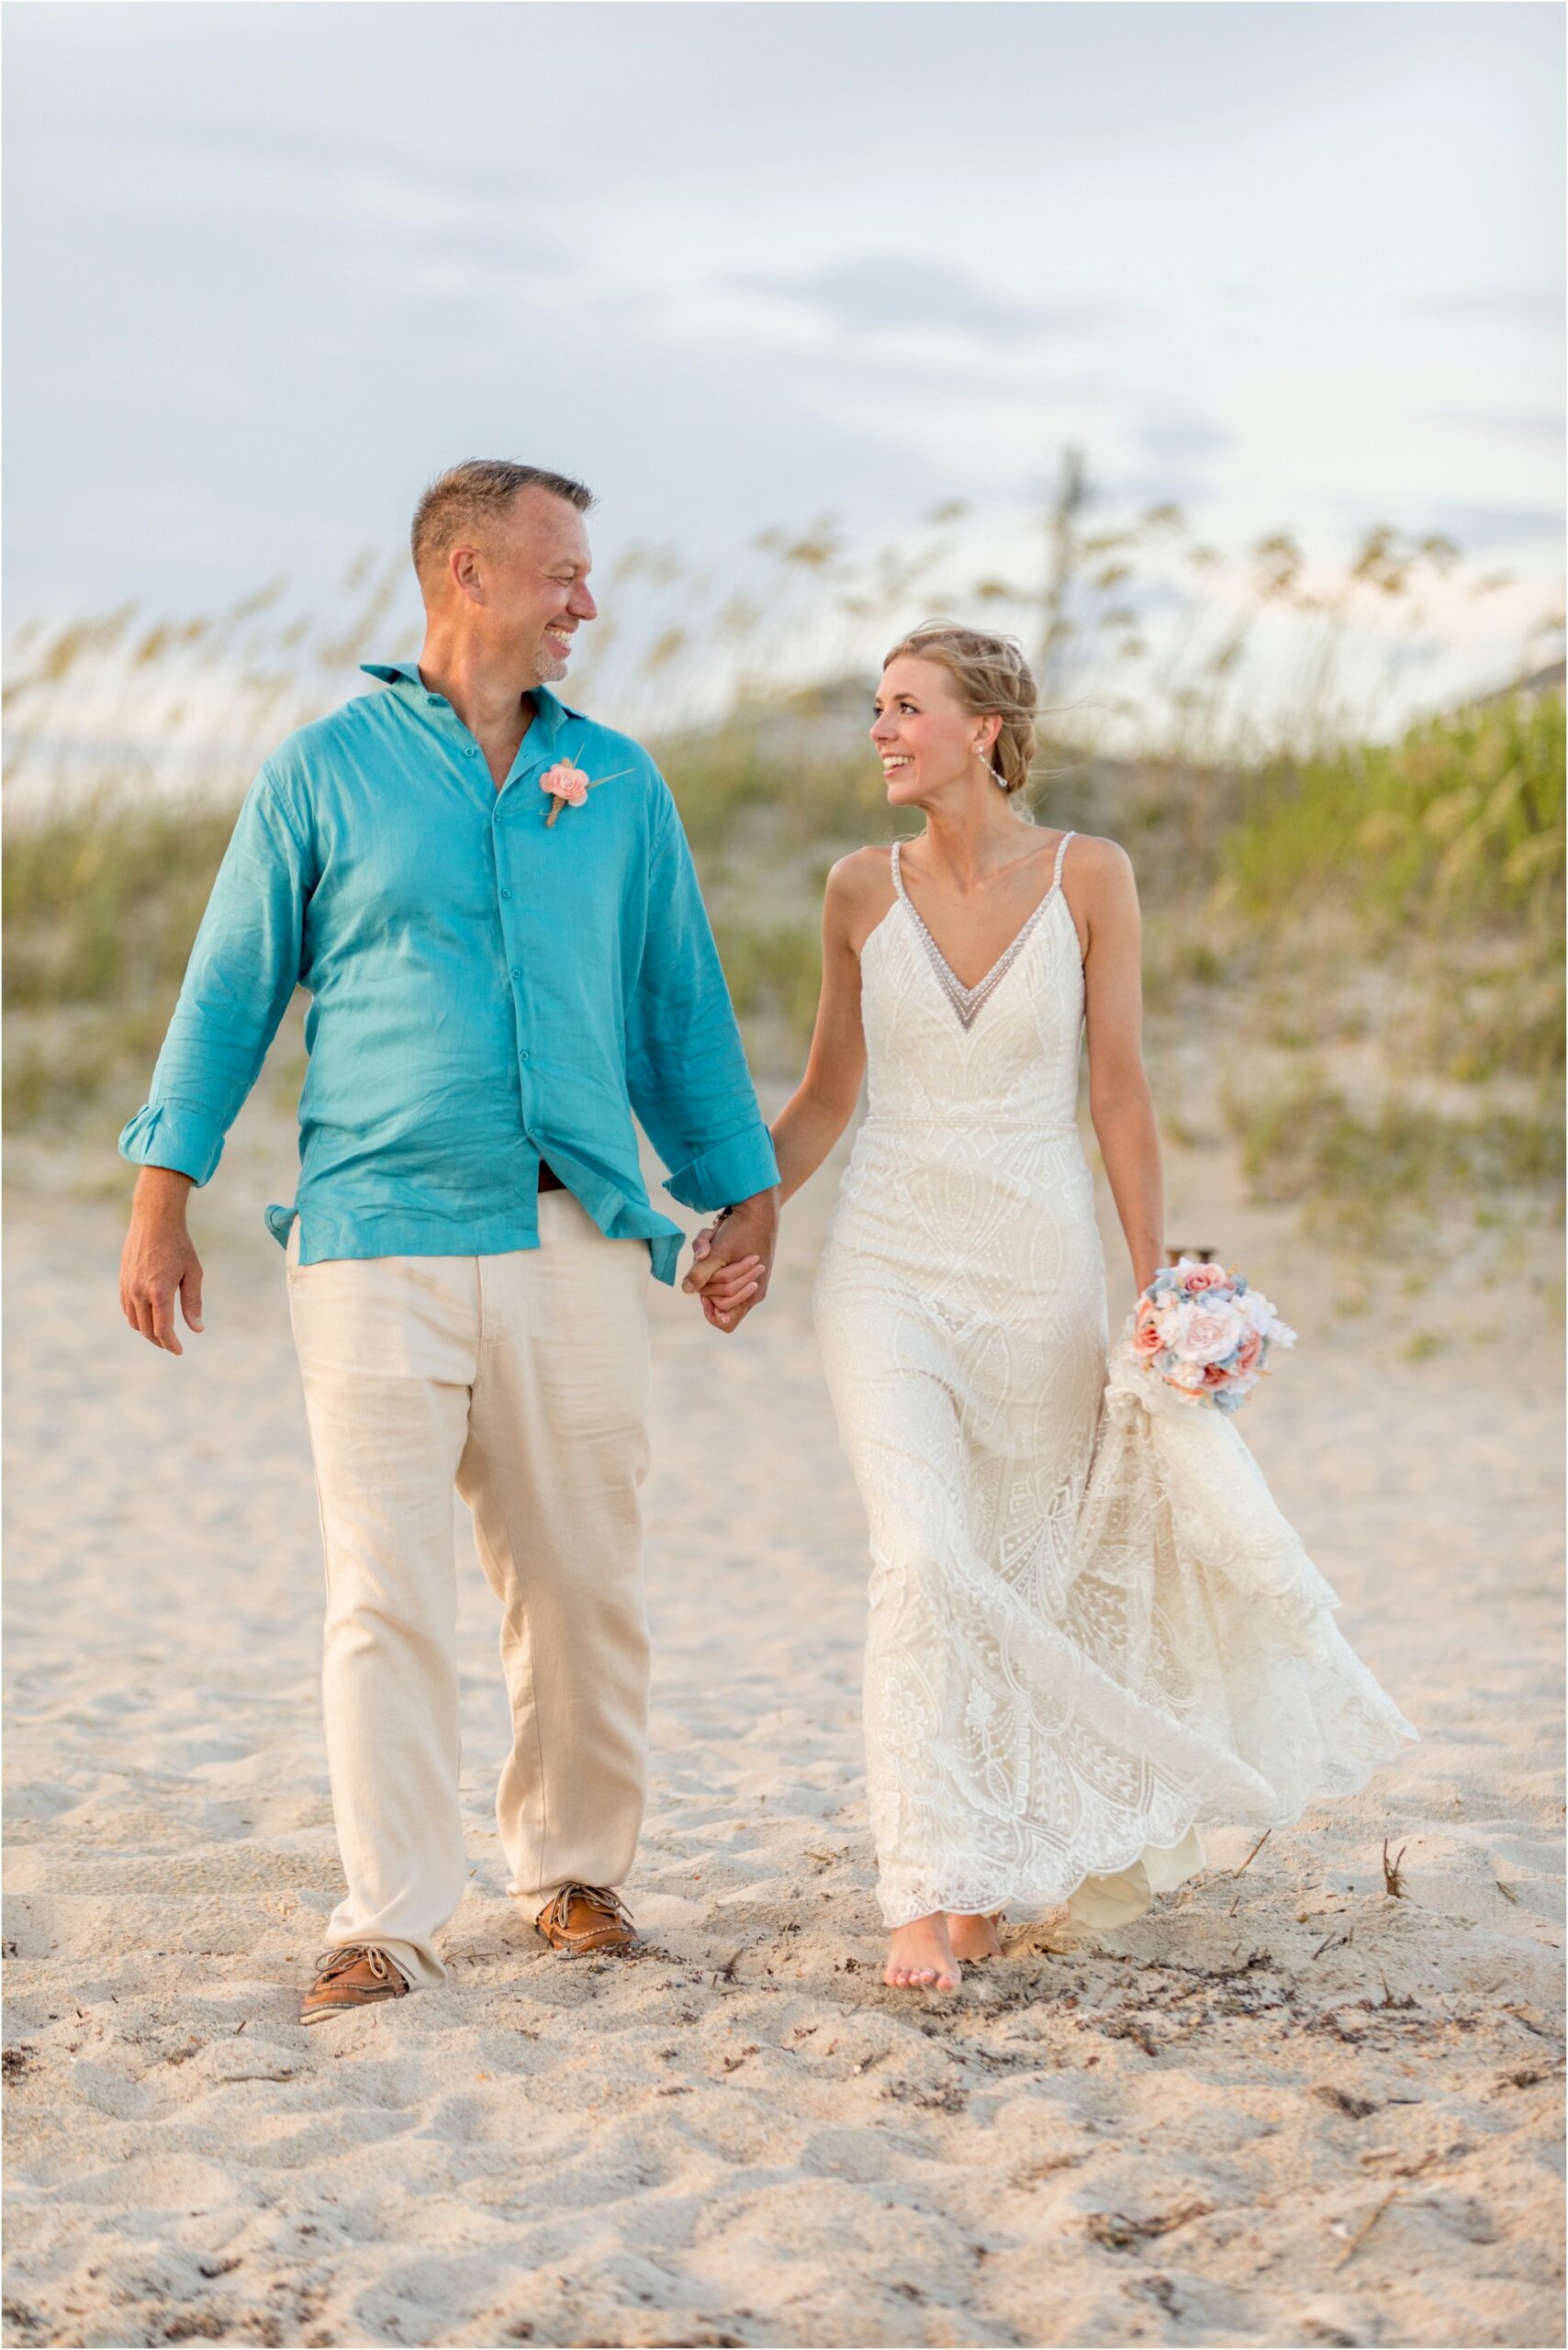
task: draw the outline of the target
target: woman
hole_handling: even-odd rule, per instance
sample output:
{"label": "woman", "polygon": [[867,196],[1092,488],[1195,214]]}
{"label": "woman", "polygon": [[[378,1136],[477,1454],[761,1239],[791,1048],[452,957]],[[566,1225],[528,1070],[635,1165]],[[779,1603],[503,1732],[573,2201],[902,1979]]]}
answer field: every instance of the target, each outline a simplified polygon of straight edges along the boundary
{"label": "woman", "polygon": [[[1086,1923],[1120,1923],[1202,1864],[1200,1820],[1284,1824],[1316,1796],[1355,1787],[1413,1731],[1333,1628],[1333,1598],[1279,1515],[1229,1420],[1187,1404],[1162,1412],[1147,1372],[1108,1381],[1103,1262],[1075,1115],[1081,1034],[1087,1025],[1092,1118],[1139,1292],[1166,1260],[1159,1139],[1141,1056],[1140,921],[1130,860],[1112,841],[1036,829],[1021,808],[1034,751],[1034,681],[1011,642],[961,627],[926,626],[887,656],[871,731],[891,805],[924,815],[917,837],[846,856],[826,884],[822,999],[805,1077],[773,1129],[785,1201],[819,1168],[852,1116],[869,1060],[869,1097],[815,1285],[816,1321],[841,1434],[868,1513],[872,1558],[864,1720],[890,1985],[958,1988],[963,1963],[997,1956],[1000,1911],[1070,1904]],[[732,1327],[753,1294],[755,1266],[727,1267],[702,1293],[709,1317]]]}

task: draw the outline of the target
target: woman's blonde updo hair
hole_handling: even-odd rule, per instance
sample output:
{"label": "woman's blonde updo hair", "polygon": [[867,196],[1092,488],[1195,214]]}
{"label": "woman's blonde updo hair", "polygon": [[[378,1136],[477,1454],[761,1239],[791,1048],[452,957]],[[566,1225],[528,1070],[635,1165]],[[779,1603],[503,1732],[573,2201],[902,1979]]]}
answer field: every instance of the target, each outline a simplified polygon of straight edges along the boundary
{"label": "woman's blonde updo hair", "polygon": [[886,655],[882,667],[905,655],[936,662],[949,672],[964,706],[976,716],[1000,715],[1002,724],[991,755],[993,766],[1010,797],[1020,796],[1028,783],[1035,755],[1036,688],[1029,667],[1015,640],[953,623],[929,622],[904,636]]}

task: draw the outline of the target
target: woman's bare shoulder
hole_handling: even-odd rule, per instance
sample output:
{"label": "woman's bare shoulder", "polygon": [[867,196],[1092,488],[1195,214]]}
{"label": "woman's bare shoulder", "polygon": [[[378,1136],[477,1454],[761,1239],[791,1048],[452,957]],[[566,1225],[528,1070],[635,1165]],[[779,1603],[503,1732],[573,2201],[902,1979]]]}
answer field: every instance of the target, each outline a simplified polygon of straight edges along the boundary
{"label": "woman's bare shoulder", "polygon": [[1120,844],[1107,837],[1073,832],[1063,865],[1063,885],[1097,895],[1125,892],[1135,881],[1131,858]]}
{"label": "woman's bare shoulder", "polygon": [[839,858],[829,870],[828,886],[852,894],[879,881],[890,888],[890,849],[887,843],[861,846]]}
{"label": "woman's bare shoulder", "polygon": [[855,850],[835,862],[827,875],[824,901],[824,923],[857,953],[867,935],[892,902],[893,893],[890,850],[886,845],[873,845]]}
{"label": "woman's bare shoulder", "polygon": [[828,902],[846,911],[859,910],[892,896],[890,848],[885,845],[874,845],[856,849],[835,862],[829,870],[825,888]]}

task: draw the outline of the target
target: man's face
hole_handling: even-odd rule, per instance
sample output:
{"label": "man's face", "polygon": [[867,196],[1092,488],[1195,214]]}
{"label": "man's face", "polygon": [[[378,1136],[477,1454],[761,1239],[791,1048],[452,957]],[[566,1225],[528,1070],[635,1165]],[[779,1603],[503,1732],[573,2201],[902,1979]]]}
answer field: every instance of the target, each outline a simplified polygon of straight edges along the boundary
{"label": "man's face", "polygon": [[487,534],[488,545],[479,557],[487,616],[497,646],[511,657],[531,683],[553,683],[565,677],[577,628],[598,614],[588,583],[591,556],[583,516],[567,502],[542,489],[532,487],[518,493],[504,521]]}

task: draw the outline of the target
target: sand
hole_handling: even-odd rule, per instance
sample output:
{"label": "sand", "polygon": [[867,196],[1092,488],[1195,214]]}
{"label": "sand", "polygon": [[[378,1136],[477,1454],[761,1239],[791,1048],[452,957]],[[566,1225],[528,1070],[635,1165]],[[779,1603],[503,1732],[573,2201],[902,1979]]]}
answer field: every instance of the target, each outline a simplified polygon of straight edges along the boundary
{"label": "sand", "polygon": [[[208,1333],[177,1363],[133,1341],[117,1315],[118,1204],[74,1196],[71,1164],[28,1163],[9,1215],[8,2341],[69,2344],[1499,2344],[1561,2342],[1558,1337],[1525,1278],[1338,1319],[1346,1281],[1282,1214],[1241,1209],[1221,1146],[1174,1154],[1172,1237],[1224,1241],[1303,1331],[1303,1344],[1238,1423],[1343,1602],[1347,1632],[1425,1736],[1361,1796],[1267,1840],[1215,1835],[1207,1873],[1134,1928],[1091,1941],[1038,1926],[952,2001],[884,1989],[864,1809],[857,1707],[864,1534],[811,1339],[808,1283],[830,1192],[822,1183],[793,1219],[774,1298],[732,1341],[661,1292],[649,1583],[657,1651],[653,1797],[632,1900],[650,1946],[637,1962],[558,1963],[505,1898],[489,1804],[504,1733],[490,1595],[465,1551],[462,1606],[469,1894],[447,1934],[445,1987],[306,2033],[297,2002],[339,1885],[318,1717],[319,1553],[281,1271],[258,1206],[288,1192],[286,1135],[259,1120],[197,1211],[209,1271]],[[1404,1897],[1384,1890],[1383,1840],[1402,1861]]]}

